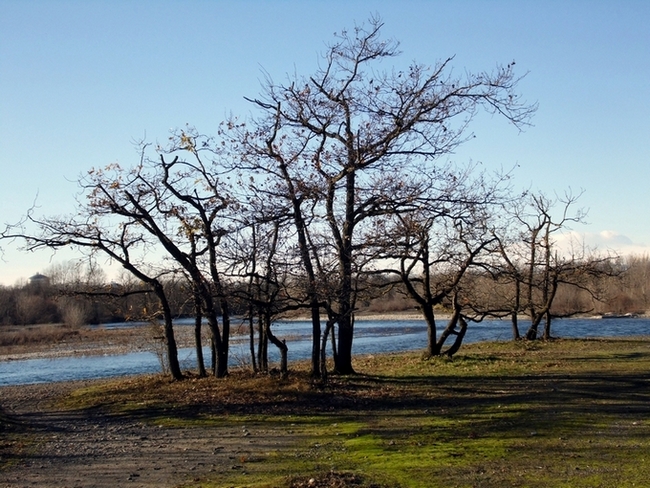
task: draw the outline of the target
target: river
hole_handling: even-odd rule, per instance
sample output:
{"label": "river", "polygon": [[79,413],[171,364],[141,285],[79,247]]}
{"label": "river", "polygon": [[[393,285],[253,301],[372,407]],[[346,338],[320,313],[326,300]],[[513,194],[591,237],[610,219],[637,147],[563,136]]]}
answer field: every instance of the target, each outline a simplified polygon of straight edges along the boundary
{"label": "river", "polygon": [[[159,358],[153,352],[133,352],[119,355],[69,357],[61,358],[0,361],[0,386],[115,377],[127,375],[159,372],[161,368]],[[401,320],[367,321],[358,320],[355,325],[354,355],[362,355],[423,349],[426,345],[426,326],[422,320]],[[630,318],[616,319],[574,319],[554,320],[552,335],[563,338],[612,337],[650,335],[650,318]],[[310,331],[311,323],[307,321],[280,321],[273,325],[275,334],[280,338],[286,337],[290,360],[309,359],[311,346]],[[511,340],[510,321],[493,320],[480,323],[470,323],[464,343],[485,341]],[[230,362],[232,366],[246,365],[250,362],[247,342],[242,336],[231,344]],[[183,369],[195,369],[195,353],[192,348],[179,350],[179,357]],[[277,361],[276,349],[270,344],[270,360]],[[521,321],[520,330],[525,331],[530,322]],[[190,327],[185,322],[178,327]],[[114,327],[126,326],[114,323]]]}

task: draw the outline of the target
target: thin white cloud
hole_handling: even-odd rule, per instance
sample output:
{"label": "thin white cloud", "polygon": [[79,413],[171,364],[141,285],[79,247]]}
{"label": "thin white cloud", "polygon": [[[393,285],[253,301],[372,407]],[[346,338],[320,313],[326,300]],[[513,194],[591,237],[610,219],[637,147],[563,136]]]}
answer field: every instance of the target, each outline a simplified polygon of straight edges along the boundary
{"label": "thin white cloud", "polygon": [[612,252],[622,256],[635,255],[650,255],[650,245],[643,243],[635,242],[629,237],[616,231],[608,230],[604,230],[599,232],[579,232],[573,231],[557,236],[556,242],[559,247],[566,250],[580,248],[590,249],[598,253],[605,253]]}

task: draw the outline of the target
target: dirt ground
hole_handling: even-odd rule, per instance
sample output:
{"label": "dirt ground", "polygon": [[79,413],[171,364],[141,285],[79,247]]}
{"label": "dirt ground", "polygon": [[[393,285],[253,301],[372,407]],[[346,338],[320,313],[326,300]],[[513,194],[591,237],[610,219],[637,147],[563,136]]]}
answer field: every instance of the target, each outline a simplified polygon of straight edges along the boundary
{"label": "dirt ground", "polygon": [[[117,487],[121,486],[144,487],[171,487],[188,482],[200,482],[207,474],[213,477],[226,470],[243,470],[242,460],[249,460],[266,452],[279,449],[292,442],[290,436],[281,437],[276,430],[272,435],[255,427],[173,428],[152,424],[145,419],[65,411],[50,408],[57,396],[82,385],[78,383],[58,383],[47,385],[12,386],[0,388],[0,400],[8,425],[8,432],[1,432],[3,438],[0,442],[0,487]],[[18,445],[12,441],[12,431],[26,430],[30,432],[30,445]]]}
{"label": "dirt ground", "polygon": [[[326,386],[309,382],[308,369],[296,367],[288,379],[234,371],[228,379],[198,378],[190,373],[184,382],[175,382],[156,374],[111,380],[0,387],[0,487],[106,487],[110,486],[205,487],[208,479],[226,486],[246,484],[244,480],[272,475],[280,488],[379,488],[377,481],[393,484],[391,473],[419,483],[422,472],[436,471],[440,486],[558,486],[576,479],[575,486],[648,486],[648,370],[650,345],[647,338],[624,338],[611,340],[564,340],[530,343],[517,342],[468,345],[465,357],[424,363],[418,354],[358,357],[359,375],[352,378],[331,377]],[[366,458],[386,470],[365,479]],[[355,439],[357,432],[367,438],[360,445]],[[351,428],[338,431],[338,421]]]}
{"label": "dirt ground", "polygon": [[[253,458],[263,453],[281,448],[292,441],[291,436],[261,431],[250,426],[185,428],[171,428],[157,425],[149,419],[107,414],[97,411],[68,411],[55,407],[57,399],[74,389],[93,382],[57,383],[0,387],[0,487],[137,487],[170,487],[189,482],[199,482],[207,475],[214,477],[225,470],[243,470],[241,460]],[[147,347],[147,337],[132,337],[132,331],[108,331],[76,337],[56,345],[39,343],[0,348],[0,360],[64,356],[92,351],[97,354],[120,352]],[[180,342],[189,344],[193,338],[188,334]],[[26,432],[29,443],[17,439],[25,439]]]}

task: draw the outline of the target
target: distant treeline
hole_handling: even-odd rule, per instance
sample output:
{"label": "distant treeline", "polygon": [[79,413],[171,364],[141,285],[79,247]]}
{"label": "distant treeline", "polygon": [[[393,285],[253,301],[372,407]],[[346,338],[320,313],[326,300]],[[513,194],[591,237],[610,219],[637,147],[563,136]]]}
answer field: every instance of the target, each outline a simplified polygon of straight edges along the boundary
{"label": "distant treeline", "polygon": [[[129,281],[122,283],[98,283],[96,278],[86,283],[80,282],[78,278],[66,282],[61,270],[65,265],[51,268],[40,280],[11,286],[0,286],[0,325],[20,325],[61,323],[72,327],[133,320],[138,321],[148,320],[161,314],[159,302],[147,286]],[[631,256],[618,261],[615,276],[599,276],[592,288],[598,291],[598,298],[591,292],[572,286],[560,286],[552,307],[552,315],[560,317],[568,316],[588,310],[592,313],[645,313],[650,307],[650,256]],[[391,283],[387,277],[377,276],[375,292],[359,303],[359,312],[386,313],[406,311],[416,311],[417,305],[406,293],[401,283]],[[189,285],[178,280],[169,280],[164,283],[175,317],[185,317],[194,315],[192,296]],[[474,280],[489,291],[488,295],[495,303],[502,299],[494,282],[490,277],[477,275]],[[237,305],[237,287],[232,285],[235,313],[243,315],[247,312],[246,304]]]}

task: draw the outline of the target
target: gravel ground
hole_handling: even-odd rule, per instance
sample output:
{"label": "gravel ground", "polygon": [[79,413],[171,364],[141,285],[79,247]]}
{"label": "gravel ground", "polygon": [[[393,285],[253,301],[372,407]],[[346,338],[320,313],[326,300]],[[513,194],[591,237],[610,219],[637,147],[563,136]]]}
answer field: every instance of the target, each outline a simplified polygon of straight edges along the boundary
{"label": "gravel ground", "polygon": [[4,440],[0,442],[0,487],[15,487],[170,487],[189,482],[199,482],[207,476],[218,477],[219,472],[247,469],[243,463],[277,450],[292,441],[289,437],[251,426],[184,428],[168,428],[128,416],[115,416],[95,413],[62,411],[52,407],[54,400],[69,391],[93,382],[73,382],[38,385],[0,387],[0,404],[9,423],[8,432],[3,433]]}
{"label": "gravel ground", "polygon": [[[146,419],[122,415],[110,415],[97,411],[67,411],[56,407],[56,400],[78,388],[102,382],[98,380],[0,387],[0,487],[171,487],[186,483],[198,483],[207,476],[218,477],[220,471],[245,470],[241,460],[249,460],[279,449],[293,441],[288,436],[249,426],[244,429],[236,424],[231,427],[170,428],[157,425]],[[0,361],[30,357],[50,357],[75,355],[91,349],[96,354],[120,352],[147,347],[147,336],[133,337],[132,331],[112,331],[97,335],[97,340],[72,341],[54,345],[42,344],[26,345],[0,350]],[[194,338],[189,327],[179,334],[180,344],[191,344]]]}

